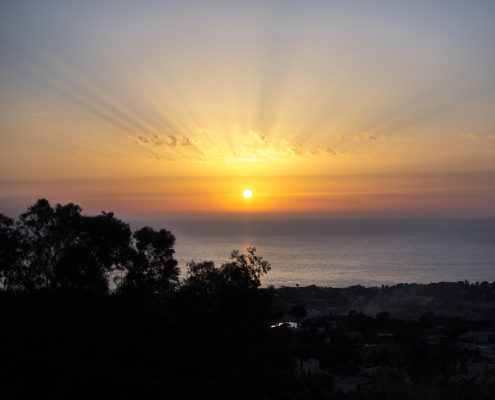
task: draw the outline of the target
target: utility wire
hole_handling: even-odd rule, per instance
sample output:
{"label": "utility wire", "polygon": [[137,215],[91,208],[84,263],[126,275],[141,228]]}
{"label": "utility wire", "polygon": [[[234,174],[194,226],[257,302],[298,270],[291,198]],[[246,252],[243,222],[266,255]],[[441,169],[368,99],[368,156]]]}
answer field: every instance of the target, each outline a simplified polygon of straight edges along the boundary
{"label": "utility wire", "polygon": [[[174,380],[211,386],[234,389],[239,389],[245,391],[276,394],[288,396],[295,396],[318,399],[324,399],[328,397],[324,396],[300,392],[293,392],[255,387],[247,387],[223,382],[213,381],[208,381],[197,379],[147,371],[118,367],[68,358],[47,353],[38,353],[22,349],[12,348],[0,345],[0,349],[16,353],[43,358],[50,358],[56,361],[87,369],[110,374],[118,377],[139,380],[148,383],[166,386],[204,394],[207,392],[201,392],[189,387],[183,387],[155,380],[149,379],[151,377]],[[148,378],[133,377],[125,374],[146,375]],[[208,393],[214,395],[226,396],[218,393]],[[229,398],[237,398],[235,397],[229,396]]]}
{"label": "utility wire", "polygon": [[[143,377],[129,375],[129,373],[137,374],[137,371],[122,369],[95,363],[88,363],[84,361],[76,360],[49,354],[37,353],[25,350],[9,348],[4,346],[0,346],[1,351],[2,350],[39,358],[51,359],[53,361],[72,366],[85,369],[93,372],[105,374],[116,377],[148,384],[163,386],[192,393],[201,394],[211,396],[223,397],[231,399],[238,399],[243,400],[239,397],[236,397],[229,395],[216,392],[201,390],[190,387],[183,386]],[[123,372],[115,371],[117,370],[122,370]]]}

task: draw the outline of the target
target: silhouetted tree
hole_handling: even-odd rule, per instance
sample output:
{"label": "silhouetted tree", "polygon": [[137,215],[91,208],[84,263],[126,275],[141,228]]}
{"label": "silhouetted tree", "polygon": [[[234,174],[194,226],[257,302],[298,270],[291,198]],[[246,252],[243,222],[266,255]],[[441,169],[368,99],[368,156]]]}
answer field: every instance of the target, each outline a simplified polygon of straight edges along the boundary
{"label": "silhouetted tree", "polygon": [[184,288],[185,288],[195,295],[212,295],[216,293],[223,284],[222,274],[220,269],[215,267],[214,261],[206,261],[197,263],[192,260],[188,265],[187,277],[184,284]]}
{"label": "silhouetted tree", "polygon": [[120,286],[120,290],[124,292],[132,292],[136,294],[159,296],[167,296],[175,290],[178,284],[179,276],[179,270],[177,266],[177,262],[173,257],[175,252],[173,248],[175,241],[175,237],[168,231],[164,229],[157,231],[150,227],[144,227],[134,233],[134,251],[132,257],[132,262],[128,265],[126,274]]}
{"label": "silhouetted tree", "polygon": [[25,279],[25,271],[21,262],[24,249],[22,243],[21,236],[15,224],[13,219],[0,214],[0,282],[3,286],[4,290],[15,289],[23,286],[23,282]]}
{"label": "silhouetted tree", "polygon": [[21,214],[17,223],[4,216],[0,222],[1,247],[0,256],[2,280],[4,288],[31,290],[46,288],[68,288],[104,292],[108,290],[109,276],[116,270],[127,269],[131,255],[131,232],[128,225],[114,217],[112,213],[103,213],[97,216],[88,217],[81,214],[82,208],[72,203],[64,205],[57,204],[54,209],[46,199],[39,199],[33,206],[29,207],[25,213]]}
{"label": "silhouetted tree", "polygon": [[188,265],[186,278],[181,288],[181,295],[184,303],[192,304],[192,309],[201,309],[202,316],[216,321],[220,324],[227,320],[230,325],[237,323],[244,326],[250,324],[254,327],[266,318],[271,304],[271,291],[266,291],[262,293],[258,290],[261,276],[270,270],[270,264],[261,257],[256,255],[256,248],[247,248],[248,253],[244,254],[235,249],[231,254],[230,261],[223,264],[218,269],[211,260],[199,263],[191,261]]}
{"label": "silhouetted tree", "polygon": [[237,250],[232,251],[230,258],[231,261],[222,265],[221,269],[226,281],[227,285],[233,288],[240,289],[254,289],[259,287],[261,283],[260,279],[262,275],[266,274],[271,268],[269,262],[256,255],[256,247],[247,247],[247,254],[241,253]]}
{"label": "silhouetted tree", "polygon": [[113,272],[125,270],[128,266],[132,251],[130,247],[131,241],[131,230],[127,224],[114,217],[113,213],[103,213],[97,216],[88,217],[79,215],[73,205],[57,206],[56,215],[60,214],[63,218],[59,218],[61,222],[57,227],[57,233],[65,236],[58,238],[58,243],[61,247],[59,256],[54,264],[53,277],[53,287],[72,288],[102,292],[108,291],[109,277]]}
{"label": "silhouetted tree", "polygon": [[216,268],[212,261],[198,262],[190,261],[187,274],[178,294],[177,305],[179,309],[177,316],[178,324],[181,328],[180,336],[189,345],[185,347],[186,357],[207,361],[210,370],[217,368],[227,373],[235,374],[235,366],[256,362],[252,357],[256,349],[256,345],[268,328],[268,321],[271,312],[272,290],[260,289],[260,277],[271,269],[269,263],[256,255],[256,248],[248,248],[246,255],[236,250],[232,252],[229,261]]}
{"label": "silhouetted tree", "polygon": [[218,269],[212,261],[207,261],[198,263],[191,261],[188,265],[187,277],[184,282],[183,289],[187,291],[191,291],[198,295],[212,295],[219,292],[232,291],[236,292],[257,289],[261,284],[260,280],[261,276],[267,273],[271,268],[269,263],[261,257],[256,255],[256,248],[249,247],[246,254],[241,253],[237,250],[232,251],[230,258],[230,262],[225,263]]}
{"label": "silhouetted tree", "polygon": [[289,315],[290,315],[297,319],[297,321],[299,321],[307,316],[307,312],[305,308],[303,306],[295,305],[294,307],[293,305],[289,311]]}
{"label": "silhouetted tree", "polygon": [[376,320],[380,323],[385,323],[390,320],[390,315],[388,312],[384,311],[385,312],[380,312],[376,314]]}
{"label": "silhouetted tree", "polygon": [[20,215],[19,220],[19,227],[25,251],[24,251],[22,263],[26,266],[27,274],[27,279],[24,283],[26,289],[35,289],[49,286],[52,278],[52,267],[54,263],[55,245],[53,238],[54,224],[54,210],[46,199],[39,199],[34,205],[28,208],[26,212]]}

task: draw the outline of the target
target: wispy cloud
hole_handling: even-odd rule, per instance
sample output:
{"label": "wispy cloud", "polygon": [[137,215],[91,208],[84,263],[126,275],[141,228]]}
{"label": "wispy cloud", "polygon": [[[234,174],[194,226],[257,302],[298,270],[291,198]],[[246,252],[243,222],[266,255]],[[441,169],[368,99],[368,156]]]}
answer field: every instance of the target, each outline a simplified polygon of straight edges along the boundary
{"label": "wispy cloud", "polygon": [[209,147],[205,154],[204,161],[208,161],[223,160],[231,162],[282,162],[297,159],[334,156],[336,153],[330,146],[306,146],[303,144],[295,142],[285,138],[276,140],[270,138],[257,132],[250,131],[246,134],[240,135],[233,139],[232,145],[229,150],[225,143],[219,142],[215,145]]}
{"label": "wispy cloud", "polygon": [[[215,136],[215,141],[211,141],[194,138],[179,134],[140,134],[128,136],[130,142],[145,148],[153,158],[166,160],[181,159],[188,159],[206,162],[216,162],[220,161],[233,162],[282,162],[296,159],[332,157],[339,155],[356,155],[357,153],[350,149],[335,149],[328,145],[305,145],[285,138],[279,139],[272,139],[267,136],[251,130],[245,134],[238,134],[230,136],[222,132],[208,131]],[[203,129],[200,133],[204,133]]]}
{"label": "wispy cloud", "polygon": [[133,135],[129,136],[129,140],[137,144],[149,144],[155,146],[166,146],[170,147],[183,146],[191,146],[192,144],[190,138],[185,136],[180,135],[168,134],[150,134],[146,135]]}
{"label": "wispy cloud", "polygon": [[352,136],[355,141],[370,142],[386,142],[395,141],[404,142],[411,141],[410,137],[406,135],[387,135],[383,133],[374,133],[360,132],[356,132]]}
{"label": "wispy cloud", "polygon": [[46,118],[52,116],[52,113],[51,113],[47,111],[39,111],[35,112],[29,113],[26,115],[32,118]]}
{"label": "wispy cloud", "polygon": [[461,137],[462,139],[468,141],[474,141],[478,139],[478,135],[472,133],[462,134]]}

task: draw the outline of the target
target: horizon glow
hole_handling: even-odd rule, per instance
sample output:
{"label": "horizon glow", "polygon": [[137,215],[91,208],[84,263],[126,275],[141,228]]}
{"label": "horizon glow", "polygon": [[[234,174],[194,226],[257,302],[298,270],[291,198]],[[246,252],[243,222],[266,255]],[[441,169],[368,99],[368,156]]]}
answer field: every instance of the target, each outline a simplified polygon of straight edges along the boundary
{"label": "horizon glow", "polygon": [[[0,212],[13,216],[42,196],[54,202],[77,202],[89,213],[110,210],[129,218],[222,215],[352,216],[495,217],[495,49],[495,4],[491,2],[370,2],[312,1],[308,3],[285,1],[222,2],[218,1],[144,2],[112,1],[33,1],[0,3]],[[256,194],[256,201],[247,202],[238,194],[248,187]]]}

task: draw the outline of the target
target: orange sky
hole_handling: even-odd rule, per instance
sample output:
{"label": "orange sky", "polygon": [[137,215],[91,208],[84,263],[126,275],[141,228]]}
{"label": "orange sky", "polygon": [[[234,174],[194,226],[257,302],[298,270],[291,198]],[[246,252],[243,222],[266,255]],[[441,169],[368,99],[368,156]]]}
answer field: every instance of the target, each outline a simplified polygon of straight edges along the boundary
{"label": "orange sky", "polygon": [[[0,212],[14,215],[42,196],[54,202],[77,202],[88,212],[111,210],[130,217],[165,215],[170,218],[197,215],[257,214],[355,216],[495,216],[495,51],[491,40],[495,35],[493,4],[453,2],[441,9],[428,3],[387,5],[379,1],[373,6],[315,1],[310,8],[291,2],[205,2],[187,1],[161,5],[154,2],[126,3],[116,9],[110,1],[63,4],[32,2],[20,6],[15,3],[1,5],[0,115]],[[244,200],[241,192],[248,187],[254,191],[252,200]]]}

